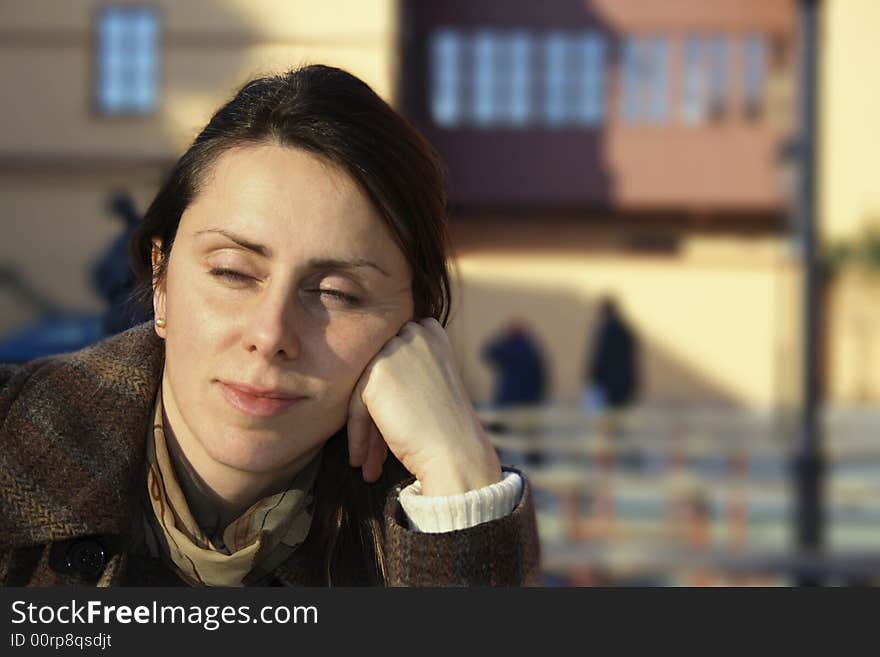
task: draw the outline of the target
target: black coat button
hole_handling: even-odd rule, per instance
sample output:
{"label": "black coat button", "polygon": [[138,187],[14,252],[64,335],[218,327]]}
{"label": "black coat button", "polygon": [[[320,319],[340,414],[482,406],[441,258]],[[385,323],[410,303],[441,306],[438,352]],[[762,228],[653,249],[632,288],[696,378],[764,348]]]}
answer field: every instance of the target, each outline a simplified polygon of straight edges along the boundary
{"label": "black coat button", "polygon": [[107,553],[104,547],[98,540],[91,538],[83,538],[71,542],[66,551],[65,558],[66,564],[71,571],[77,573],[85,580],[96,581],[101,575],[107,562]]}

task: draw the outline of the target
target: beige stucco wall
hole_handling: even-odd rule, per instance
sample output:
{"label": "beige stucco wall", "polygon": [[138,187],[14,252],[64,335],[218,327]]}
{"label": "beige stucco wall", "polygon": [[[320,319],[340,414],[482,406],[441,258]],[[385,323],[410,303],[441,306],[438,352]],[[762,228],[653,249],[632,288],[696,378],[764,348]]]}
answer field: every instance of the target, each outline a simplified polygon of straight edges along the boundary
{"label": "beige stucco wall", "polygon": [[387,58],[379,49],[367,45],[337,46],[290,44],[254,44],[232,48],[192,48],[168,46],[163,52],[165,58],[159,111],[150,117],[109,119],[97,116],[91,111],[90,62],[91,54],[88,45],[31,52],[30,48],[0,48],[0,83],[5,89],[17,89],[14,101],[0,106],[0,123],[16,128],[0,131],[0,148],[7,154],[131,156],[160,156],[177,152],[190,142],[218,106],[232,95],[237,87],[254,75],[279,71],[299,64],[321,62],[343,67],[366,79],[374,81],[377,90],[388,97],[392,88]]}
{"label": "beige stucco wall", "polygon": [[829,393],[832,402],[849,405],[880,404],[880,275],[865,276],[857,272],[844,274],[836,282],[828,303],[830,318],[829,362],[832,366]]}
{"label": "beige stucco wall", "polygon": [[72,0],[68,2],[16,0],[0,3],[0,82],[5,90],[16,89],[11,102],[0,105],[0,125],[16,127],[0,131],[0,151],[4,153],[152,155],[175,153],[190,140],[218,105],[249,77],[315,61],[341,66],[366,79],[383,97],[390,98],[394,87],[395,12],[393,0],[333,0],[317,3],[302,0],[286,2],[232,0],[152,1],[161,13],[162,30],[160,102],[158,112],[144,119],[106,119],[93,114],[91,103],[93,75],[93,18],[103,3],[92,0]]}
{"label": "beige stucco wall", "polygon": [[513,316],[525,319],[535,330],[549,363],[553,396],[561,400],[574,400],[579,396],[590,335],[594,329],[596,303],[603,294],[614,295],[639,336],[642,346],[643,401],[650,403],[690,402],[768,407],[784,397],[777,360],[783,347],[778,341],[787,320],[791,267],[782,244],[774,239],[695,238],[687,241],[681,256],[666,258],[561,253],[536,255],[517,253],[477,252],[464,255],[458,260],[454,310],[450,328],[465,381],[477,400],[486,401],[491,397],[492,372],[478,352],[487,339]]}
{"label": "beige stucco wall", "polygon": [[[395,29],[395,0],[283,0],[221,0],[152,0],[148,3],[138,0],[114,0],[112,6],[147,5],[158,8],[165,20],[168,33],[175,34],[186,31],[217,35],[233,32],[247,34],[262,41],[290,39],[327,41],[334,39],[382,39]],[[93,12],[110,4],[103,0],[5,0],[0,5],[0,24],[14,31],[35,29],[90,30]]]}
{"label": "beige stucco wall", "polygon": [[[876,38],[880,24],[880,4],[872,0],[831,0],[826,3],[823,25],[819,148],[820,166],[819,208],[822,233],[829,242],[857,237],[867,224],[880,222],[880,188],[877,163],[880,150],[880,87],[870,81],[872,67],[880,58],[880,41]],[[828,393],[831,401],[840,404],[880,403],[880,284],[856,272],[847,272],[834,282],[829,294],[827,344],[829,368]]]}
{"label": "beige stucco wall", "polygon": [[880,4],[873,0],[829,0],[824,11],[821,69],[820,134],[820,206],[822,227],[829,238],[845,237],[856,233],[866,221],[880,221],[880,186],[877,175],[878,150],[880,145],[880,87],[871,81],[873,67],[880,58],[880,41],[876,38],[880,23]]}
{"label": "beige stucco wall", "polygon": [[[88,268],[120,227],[104,210],[106,194],[120,187],[135,192],[142,211],[154,193],[163,164],[180,154],[219,105],[243,82],[256,74],[276,72],[305,63],[326,63],[346,68],[366,80],[384,98],[394,100],[397,17],[395,0],[284,0],[162,0],[149,3],[159,8],[162,23],[161,80],[158,111],[145,118],[106,118],[93,113],[93,16],[105,3],[95,0],[6,0],[0,4],[0,85],[5,91],[0,116],[0,265],[15,268],[33,289],[70,308],[96,310],[102,307],[88,280]],[[17,302],[8,288],[0,288],[0,336],[34,318],[33,310]]]}

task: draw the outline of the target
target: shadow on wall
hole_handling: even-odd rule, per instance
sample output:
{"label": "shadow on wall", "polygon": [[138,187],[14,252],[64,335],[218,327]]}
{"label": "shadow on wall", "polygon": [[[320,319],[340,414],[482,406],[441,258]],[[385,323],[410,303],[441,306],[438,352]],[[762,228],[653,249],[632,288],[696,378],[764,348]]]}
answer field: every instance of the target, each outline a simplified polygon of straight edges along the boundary
{"label": "shadow on wall", "polygon": [[[455,287],[453,310],[448,328],[465,385],[476,402],[483,403],[490,399],[492,387],[492,371],[480,355],[481,347],[502,329],[512,317],[526,318],[545,356],[549,401],[573,401],[580,398],[588,359],[596,326],[602,290],[588,298],[574,291],[524,289],[508,285],[495,285],[480,281],[467,281]],[[704,373],[663,348],[642,329],[635,328],[639,346],[639,370],[641,385],[637,403],[660,404],[696,404],[727,407],[742,406],[737,397],[714,382]],[[623,306],[622,313],[631,324],[637,325],[637,310]]]}

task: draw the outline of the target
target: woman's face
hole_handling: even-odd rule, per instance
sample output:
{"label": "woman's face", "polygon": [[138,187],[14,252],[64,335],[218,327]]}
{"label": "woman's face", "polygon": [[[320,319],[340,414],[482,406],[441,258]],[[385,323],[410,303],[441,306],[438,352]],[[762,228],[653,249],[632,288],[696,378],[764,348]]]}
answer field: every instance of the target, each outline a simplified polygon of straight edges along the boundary
{"label": "woman's face", "polygon": [[413,314],[410,268],[365,194],[344,171],[302,150],[265,143],[224,152],[211,169],[195,201],[184,211],[168,262],[167,275],[154,294],[155,315],[166,319],[166,327],[156,331],[166,339],[166,362],[163,386],[164,403],[179,441],[195,440],[212,460],[243,471],[262,473],[280,472],[323,443],[346,422],[350,394],[368,362]]}

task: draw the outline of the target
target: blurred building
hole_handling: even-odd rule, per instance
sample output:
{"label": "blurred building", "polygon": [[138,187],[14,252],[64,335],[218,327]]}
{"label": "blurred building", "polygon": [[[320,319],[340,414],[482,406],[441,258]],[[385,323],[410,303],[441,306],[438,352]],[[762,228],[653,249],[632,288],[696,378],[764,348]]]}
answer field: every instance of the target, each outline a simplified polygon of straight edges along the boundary
{"label": "blurred building", "polygon": [[[348,68],[407,113],[435,144],[449,165],[457,276],[452,331],[466,382],[477,400],[490,399],[491,371],[479,358],[479,346],[511,316],[529,316],[547,349],[554,398],[577,399],[598,298],[612,294],[643,339],[643,401],[771,407],[789,400],[797,389],[798,265],[787,217],[791,191],[782,152],[796,125],[797,3],[793,0],[559,0],[548,2],[458,0],[430,3],[413,0],[207,0],[135,2],[8,0],[0,5],[0,69],[8,100],[0,109],[0,204],[3,232],[0,260],[42,295],[68,307],[100,310],[100,299],[89,286],[88,269],[118,230],[105,208],[109,192],[128,188],[144,210],[164,172],[223,100],[254,73],[276,71],[307,62],[325,62]],[[880,11],[871,0],[829,0],[824,25],[821,217],[827,236],[852,237],[880,208],[871,168],[878,127],[872,122],[880,97],[860,72],[879,53],[871,35]],[[870,350],[878,322],[861,301],[871,290],[846,273],[835,280],[826,348],[829,396],[841,402],[880,398],[880,349]],[[36,311],[0,287],[0,335],[31,320]]]}
{"label": "blurred building", "polygon": [[[673,582],[683,554],[778,558],[792,553],[788,449],[776,423],[757,411],[796,403],[800,388],[801,266],[791,210],[795,188],[791,140],[796,133],[800,51],[797,0],[443,0],[118,0],[6,0],[0,4],[0,72],[6,99],[0,109],[0,339],[55,307],[99,313],[103,303],[90,281],[91,268],[121,228],[106,208],[109,195],[127,189],[143,212],[166,171],[218,107],[248,78],[309,63],[336,64],[360,76],[414,121],[448,162],[454,262],[453,342],[465,381],[477,402],[492,399],[492,370],[480,356],[480,347],[513,317],[526,318],[544,352],[551,401],[574,401],[580,396],[599,300],[612,295],[640,339],[641,405],[622,419],[613,443],[600,423],[585,429],[583,413],[551,405],[521,419],[531,431],[537,422],[547,459],[528,473],[536,490],[545,569],[568,582]],[[866,72],[880,57],[880,5],[874,0],[824,0],[820,41],[818,218],[826,252],[848,256],[830,258],[824,293],[823,392],[835,408],[826,417],[828,549],[845,559],[850,549],[876,552],[880,544],[876,437],[880,415],[843,407],[880,402],[880,227],[880,193],[873,166],[880,143],[880,93]],[[507,456],[535,449],[514,430],[493,438]],[[685,583],[747,582],[696,571]]]}
{"label": "blurred building", "polygon": [[[574,398],[582,381],[587,340],[594,324],[596,300],[612,294],[644,340],[644,401],[769,407],[786,400],[796,375],[787,364],[796,357],[796,264],[789,243],[787,182],[780,152],[794,129],[797,48],[796,3],[788,0],[562,1],[547,3],[464,0],[439,3],[404,2],[403,105],[445,157],[450,168],[455,240],[461,256],[458,343],[472,350],[504,317],[528,311],[552,353],[556,398]],[[466,366],[468,381],[483,399],[488,381],[483,370]],[[464,364],[476,362],[472,351],[460,354]]]}

